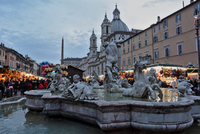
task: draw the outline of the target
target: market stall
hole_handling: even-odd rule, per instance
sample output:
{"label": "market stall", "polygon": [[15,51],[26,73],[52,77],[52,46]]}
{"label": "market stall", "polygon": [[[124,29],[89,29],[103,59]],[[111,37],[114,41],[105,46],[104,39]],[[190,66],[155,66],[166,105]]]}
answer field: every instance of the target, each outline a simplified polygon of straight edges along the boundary
{"label": "market stall", "polygon": [[[187,80],[189,76],[192,79],[197,79],[198,77],[198,72],[197,68],[188,68],[181,65],[165,64],[150,64],[152,65],[148,65],[143,71],[146,75],[149,72],[152,67],[153,69],[154,67],[157,78],[157,79],[167,83],[167,85],[172,86],[173,81],[177,82],[176,81],[178,77],[179,78],[180,75],[183,75]],[[134,78],[134,68],[130,69],[122,70],[119,74],[122,79],[125,78],[129,80],[135,79]]]}

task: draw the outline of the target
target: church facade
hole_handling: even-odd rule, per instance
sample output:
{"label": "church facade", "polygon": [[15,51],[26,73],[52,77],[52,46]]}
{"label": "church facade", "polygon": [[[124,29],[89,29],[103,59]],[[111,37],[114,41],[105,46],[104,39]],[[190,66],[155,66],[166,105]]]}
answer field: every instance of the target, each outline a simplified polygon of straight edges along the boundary
{"label": "church facade", "polygon": [[115,42],[116,46],[117,44],[118,52],[118,66],[120,69],[121,65],[121,45],[120,43],[130,37],[133,36],[141,31],[141,30],[132,29],[131,32],[125,23],[120,19],[120,12],[117,7],[117,4],[113,12],[113,19],[110,23],[110,21],[107,17],[107,15],[106,13],[103,21],[101,25],[101,38],[100,36],[101,42],[100,51],[97,51],[97,38],[93,29],[90,39],[90,43],[89,52],[86,57],[84,57],[82,58],[80,63],[79,68],[80,69],[85,71],[83,75],[84,77],[92,75],[93,71],[97,71],[95,72],[99,75],[103,75],[104,74],[104,70],[106,63],[105,47],[104,49],[103,45],[106,43]]}

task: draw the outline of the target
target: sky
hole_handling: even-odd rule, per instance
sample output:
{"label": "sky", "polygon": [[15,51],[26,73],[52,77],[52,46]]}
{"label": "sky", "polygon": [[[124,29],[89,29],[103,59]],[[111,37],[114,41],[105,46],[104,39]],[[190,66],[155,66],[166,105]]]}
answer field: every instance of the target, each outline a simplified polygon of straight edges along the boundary
{"label": "sky", "polygon": [[[116,3],[120,13],[120,19],[127,25],[129,29],[135,28],[136,29],[145,29],[157,21],[157,16],[160,16],[161,19],[169,15],[183,7],[183,0],[0,0],[0,42],[4,43],[6,47],[14,49],[23,55],[27,55],[38,63],[45,61],[56,64],[60,64],[61,54],[61,50],[62,36],[64,39],[64,58],[70,57],[79,58],[85,57],[89,51],[89,39],[92,33],[93,27],[97,38],[97,45],[99,51],[101,43],[100,39],[101,31],[101,26],[106,12],[109,20],[112,21],[113,17],[113,13]],[[185,6],[189,4],[191,0],[185,0],[184,3]]]}

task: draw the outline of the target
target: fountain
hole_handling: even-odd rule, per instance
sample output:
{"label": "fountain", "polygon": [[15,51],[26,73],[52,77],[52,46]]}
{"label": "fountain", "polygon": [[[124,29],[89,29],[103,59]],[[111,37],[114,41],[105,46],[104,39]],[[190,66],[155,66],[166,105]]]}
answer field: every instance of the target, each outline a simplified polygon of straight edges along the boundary
{"label": "fountain", "polygon": [[[103,89],[97,89],[95,90],[83,82],[78,82],[79,76],[77,75],[73,76],[74,83],[68,87],[56,85],[61,89],[52,86],[50,90],[62,92],[60,95],[51,93],[50,91],[41,93],[37,91],[26,92],[26,106],[31,110],[38,110],[48,116],[61,116],[86,122],[94,125],[98,125],[103,131],[108,132],[118,131],[128,129],[132,131],[137,130],[159,132],[178,132],[188,129],[193,123],[193,121],[200,118],[200,97],[191,95],[188,89],[182,89],[184,88],[188,88],[188,86],[184,87],[182,85],[178,85],[181,91],[186,91],[185,96],[178,99],[172,99],[168,102],[164,102],[166,95],[165,91],[178,95],[178,90],[161,89],[155,81],[154,69],[147,75],[143,74],[142,70],[145,66],[138,61],[135,65],[135,83],[132,87],[120,79],[116,69],[117,69],[116,62],[116,44],[112,42],[112,43],[104,45],[106,46],[107,61],[104,85],[105,90]],[[113,97],[121,97],[121,100],[111,101],[103,100],[107,94]],[[55,81],[60,83],[58,78],[55,77]]]}

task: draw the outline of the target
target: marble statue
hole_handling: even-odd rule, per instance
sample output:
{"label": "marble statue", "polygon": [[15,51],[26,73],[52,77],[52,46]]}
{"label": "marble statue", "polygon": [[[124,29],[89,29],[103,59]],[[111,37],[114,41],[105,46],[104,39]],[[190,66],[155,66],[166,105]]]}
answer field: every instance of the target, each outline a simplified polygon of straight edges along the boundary
{"label": "marble statue", "polygon": [[124,96],[129,96],[136,97],[147,98],[150,94],[150,98],[154,100],[156,99],[154,90],[158,90],[159,94],[159,98],[162,99],[163,95],[161,90],[159,86],[156,82],[156,77],[155,73],[153,69],[151,69],[149,74],[147,75],[146,75],[141,71],[147,67],[143,64],[139,62],[136,62],[134,66],[135,70],[134,71],[134,79],[135,81],[132,88],[130,88],[126,89],[123,93]]}
{"label": "marble statue", "polygon": [[95,100],[99,99],[98,95],[94,92],[93,92],[91,87],[86,85],[84,82],[80,82],[79,79],[80,81],[80,76],[76,74],[76,75],[73,76],[73,82],[74,80],[73,84],[70,85],[62,94],[63,97],[65,97],[70,100],[75,101],[86,99],[87,100]]}
{"label": "marble statue", "polygon": [[108,89],[106,90],[113,93],[114,92],[120,92],[120,93],[124,91],[125,89],[126,88],[122,88],[121,84],[122,82],[120,77],[118,73],[118,69],[119,69],[117,65],[118,60],[117,51],[117,47],[115,43],[113,42],[109,43],[104,44],[106,56],[106,60],[105,73],[104,84],[104,88]]}
{"label": "marble statue", "polygon": [[62,71],[59,66],[56,66],[55,69],[56,74],[55,75],[51,83],[49,83],[51,92],[54,93],[61,93],[66,89],[67,89],[70,84],[70,81],[66,78],[62,78]]}
{"label": "marble statue", "polygon": [[194,86],[190,83],[190,80],[186,80],[185,81],[184,76],[180,75],[182,76],[179,76],[179,79],[177,79],[177,84],[178,82],[177,89],[183,96],[193,95],[194,93],[191,88]]}

